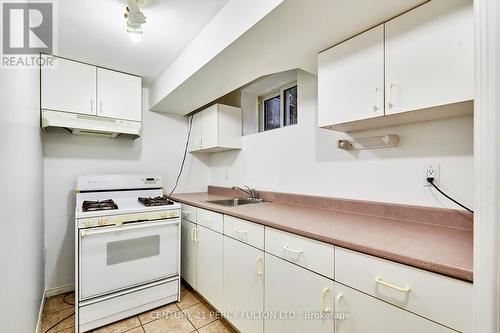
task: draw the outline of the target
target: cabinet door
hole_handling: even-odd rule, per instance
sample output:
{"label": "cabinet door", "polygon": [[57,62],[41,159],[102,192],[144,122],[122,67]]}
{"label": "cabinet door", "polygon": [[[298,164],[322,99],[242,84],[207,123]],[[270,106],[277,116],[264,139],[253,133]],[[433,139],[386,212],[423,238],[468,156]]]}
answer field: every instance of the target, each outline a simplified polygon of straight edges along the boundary
{"label": "cabinet door", "polygon": [[225,236],[224,239],[224,310],[227,318],[240,332],[251,333],[263,333],[263,319],[255,316],[263,312],[264,292],[264,252],[255,248]]}
{"label": "cabinet door", "polygon": [[392,114],[470,100],[474,98],[474,47],[473,4],[471,0],[441,0],[429,2],[386,23],[386,114]]}
{"label": "cabinet door", "polygon": [[59,58],[42,55],[46,59],[52,58],[55,67],[41,66],[41,108],[53,110],[92,115],[96,115],[96,67],[78,62]]}
{"label": "cabinet door", "polygon": [[196,224],[193,223],[187,220],[183,219],[181,223],[182,227],[181,234],[181,275],[188,284],[195,289],[197,288],[196,279],[196,264],[197,260],[196,251],[197,244],[196,243]]}
{"label": "cabinet door", "polygon": [[271,255],[265,254],[265,311],[271,315],[276,314],[276,318],[265,319],[264,325],[266,333],[302,333],[306,332],[323,333],[333,333],[335,321],[333,317],[333,281],[300,267]]}
{"label": "cabinet door", "polygon": [[201,128],[202,136],[202,148],[206,149],[218,146],[218,105],[214,105],[200,112],[202,119],[202,124]]}
{"label": "cabinet door", "polygon": [[199,150],[202,149],[202,137],[201,128],[202,116],[200,112],[199,112],[195,114],[194,113],[192,121],[190,138],[189,143],[189,150],[190,152],[194,152]]}
{"label": "cabinet door", "polygon": [[199,225],[197,227],[197,235],[196,237],[198,241],[197,246],[197,291],[209,302],[217,309],[222,309],[223,303],[223,235]]}
{"label": "cabinet door", "polygon": [[100,68],[97,68],[97,95],[99,103],[98,108],[98,116],[137,121],[141,121],[142,107],[142,99],[141,78],[135,76]]}
{"label": "cabinet door", "polygon": [[384,29],[381,25],[352,38],[319,54],[318,59],[318,121],[320,127],[363,119],[384,116]]}
{"label": "cabinet door", "polygon": [[448,333],[455,332],[445,327],[433,322],[384,302],[340,284],[336,283],[335,286],[336,311],[336,324],[335,333],[358,333],[373,332],[396,333],[419,333],[423,332],[430,333]]}

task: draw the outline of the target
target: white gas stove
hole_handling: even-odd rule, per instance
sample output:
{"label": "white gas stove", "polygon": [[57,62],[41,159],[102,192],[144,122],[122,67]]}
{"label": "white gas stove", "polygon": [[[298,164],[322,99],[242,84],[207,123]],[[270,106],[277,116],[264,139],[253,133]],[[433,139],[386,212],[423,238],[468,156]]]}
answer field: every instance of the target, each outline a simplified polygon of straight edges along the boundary
{"label": "white gas stove", "polygon": [[104,176],[82,176],[77,179],[75,245],[76,305],[76,327],[79,332],[84,332],[159,306],[179,300],[180,282],[180,204],[169,200],[164,196],[161,177],[138,175],[108,175]]}

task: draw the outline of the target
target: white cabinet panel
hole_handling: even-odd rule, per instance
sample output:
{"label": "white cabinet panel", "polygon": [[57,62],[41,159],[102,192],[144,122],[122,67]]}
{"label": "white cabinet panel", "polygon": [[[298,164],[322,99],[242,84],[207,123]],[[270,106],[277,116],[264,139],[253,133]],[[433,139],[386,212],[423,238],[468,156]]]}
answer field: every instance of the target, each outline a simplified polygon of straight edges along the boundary
{"label": "white cabinet panel", "polygon": [[99,116],[136,121],[141,121],[142,109],[142,95],[141,78],[139,77],[122,73],[101,68],[97,68],[97,78],[98,82],[97,87],[98,107],[98,111],[97,115]]}
{"label": "white cabinet panel", "polygon": [[197,285],[196,281],[197,273],[196,269],[197,261],[196,224],[182,218],[181,243],[181,275],[188,284],[195,289],[197,289]]}
{"label": "white cabinet panel", "polygon": [[319,54],[318,59],[318,118],[319,126],[323,126],[382,116],[384,115],[384,26],[380,25],[372,29],[350,39]]}
{"label": "white cabinet panel", "polygon": [[218,127],[219,129],[218,120],[218,106],[214,105],[206,109],[201,112],[202,122],[202,126],[201,130],[202,136],[202,145],[203,149],[215,148],[218,144]]}
{"label": "white cabinet panel", "polygon": [[335,333],[363,333],[372,332],[395,333],[450,333],[454,331],[416,315],[401,309],[345,286],[335,283],[336,314],[338,319],[336,322]]}
{"label": "white cabinet panel", "polygon": [[240,108],[219,104],[215,104],[197,113],[193,116],[193,120],[189,150],[191,152],[205,152],[209,153],[235,149],[241,149],[242,121],[242,114]]}
{"label": "white cabinet panel", "polygon": [[224,234],[230,237],[237,239],[241,242],[249,244],[260,249],[264,249],[264,226],[230,216],[224,214]]}
{"label": "white cabinet panel", "polygon": [[[54,67],[41,66],[41,108],[46,109],[60,111],[92,115],[96,115],[96,67],[78,62],[52,56]],[[47,59],[52,57],[46,55],[41,56]],[[49,60],[44,60],[45,63]]]}
{"label": "white cabinet panel", "polygon": [[474,43],[473,2],[469,0],[441,0],[429,2],[386,23],[386,114],[392,114],[470,100],[474,98]]}
{"label": "white cabinet panel", "polygon": [[263,319],[258,317],[263,311],[264,293],[264,252],[233,239],[226,236],[224,238],[224,310],[227,318],[240,332],[249,333],[263,333]]}
{"label": "white cabinet panel", "polygon": [[196,223],[197,220],[196,207],[181,203],[181,211],[182,219],[185,219]]}
{"label": "white cabinet panel", "polygon": [[271,228],[265,228],[265,249],[266,251],[289,261],[330,278],[333,279],[334,275],[334,246],[311,239]]}
{"label": "white cabinet panel", "polygon": [[209,302],[217,309],[223,309],[223,235],[199,225],[198,224],[196,237],[197,241],[197,265],[196,269],[197,273],[197,291]]}
{"label": "white cabinet panel", "polygon": [[205,209],[197,208],[197,213],[196,211],[197,218],[197,222],[198,224],[223,234],[223,215],[219,213],[211,211]]}
{"label": "white cabinet panel", "polygon": [[[264,325],[266,333],[302,333],[306,332],[323,333],[333,333],[335,321],[333,317],[333,281],[293,264],[272,255],[266,254],[265,259],[265,311],[277,315],[276,319],[266,319]],[[323,316],[317,319],[313,316]]]}
{"label": "white cabinet panel", "polygon": [[191,117],[193,117],[191,126],[191,130],[189,144],[189,152],[194,152],[198,151],[202,149],[202,134],[201,130],[202,126],[202,116],[201,112],[195,114]]}
{"label": "white cabinet panel", "polygon": [[[335,280],[405,309],[413,312],[463,332],[472,332],[473,294],[473,288],[472,284],[382,259],[356,252],[336,247],[335,274]],[[400,291],[383,284],[386,282],[404,288],[409,288],[409,291]]]}

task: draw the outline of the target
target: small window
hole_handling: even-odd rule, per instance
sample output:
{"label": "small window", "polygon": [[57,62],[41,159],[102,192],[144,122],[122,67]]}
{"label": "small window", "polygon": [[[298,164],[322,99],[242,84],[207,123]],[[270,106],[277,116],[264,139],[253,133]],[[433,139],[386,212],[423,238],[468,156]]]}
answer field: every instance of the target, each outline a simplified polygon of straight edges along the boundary
{"label": "small window", "polygon": [[259,97],[259,132],[275,129],[285,126],[297,124],[298,117],[297,88],[297,84],[293,83],[282,87],[267,95]]}

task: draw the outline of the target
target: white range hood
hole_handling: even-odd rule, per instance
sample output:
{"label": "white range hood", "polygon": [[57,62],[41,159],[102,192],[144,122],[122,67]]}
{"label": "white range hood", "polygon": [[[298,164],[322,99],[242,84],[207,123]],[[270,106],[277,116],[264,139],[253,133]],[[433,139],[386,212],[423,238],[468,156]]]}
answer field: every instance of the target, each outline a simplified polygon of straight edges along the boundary
{"label": "white range hood", "polygon": [[41,110],[41,126],[44,131],[49,131],[56,128],[65,128],[75,135],[85,135],[100,136],[112,138],[119,136],[126,136],[136,138],[141,135],[141,122],[124,120],[97,116],[80,114],[48,110]]}

